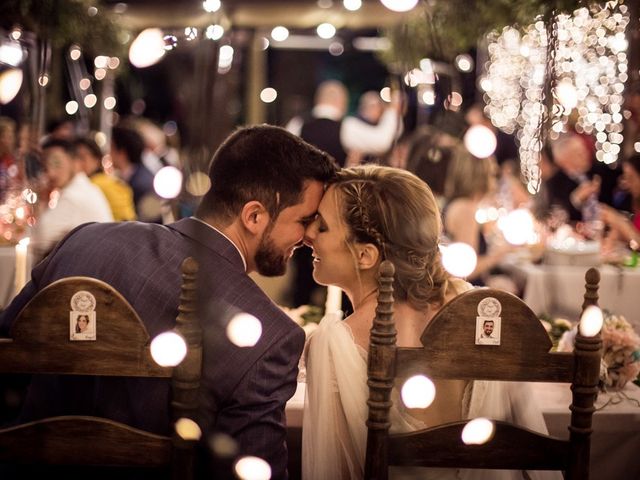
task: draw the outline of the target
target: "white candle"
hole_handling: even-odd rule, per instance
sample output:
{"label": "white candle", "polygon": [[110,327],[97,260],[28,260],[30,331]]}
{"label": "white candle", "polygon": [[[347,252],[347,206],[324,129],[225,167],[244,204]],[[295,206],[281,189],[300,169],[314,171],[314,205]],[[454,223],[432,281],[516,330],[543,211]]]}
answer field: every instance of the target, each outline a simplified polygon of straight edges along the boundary
{"label": "white candle", "polygon": [[334,313],[340,311],[342,306],[342,291],[339,287],[331,285],[327,287],[327,297],[325,307],[325,314]]}
{"label": "white candle", "polygon": [[18,243],[15,247],[15,293],[18,294],[27,282],[27,258],[29,238],[25,238]]}

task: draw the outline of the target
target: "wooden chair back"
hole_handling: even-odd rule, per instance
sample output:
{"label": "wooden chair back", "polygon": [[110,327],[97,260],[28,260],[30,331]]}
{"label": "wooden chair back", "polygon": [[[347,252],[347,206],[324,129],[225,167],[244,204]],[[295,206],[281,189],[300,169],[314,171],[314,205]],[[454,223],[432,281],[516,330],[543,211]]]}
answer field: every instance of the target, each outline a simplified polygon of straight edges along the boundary
{"label": "wooden chair back", "polygon": [[[23,309],[13,323],[10,338],[0,338],[0,373],[46,374],[170,378],[172,382],[170,411],[174,420],[194,418],[201,372],[202,356],[202,333],[196,317],[196,285],[197,263],[190,256],[182,263],[182,282],[179,309],[175,329],[184,338],[187,345],[187,354],[183,361],[174,368],[159,366],[151,356],[149,335],[140,318],[124,297],[108,284],[96,279],[85,277],[69,277],[54,282],[37,293]],[[169,437],[140,430],[108,419],[86,416],[58,416],[0,429],[0,463],[14,464],[171,468],[172,478],[192,478],[195,438],[182,438],[177,432]],[[79,310],[89,314],[94,324],[94,339],[74,340],[73,320]],[[90,455],[78,455],[87,445],[91,445]]]}
{"label": "wooden chair back", "polygon": [[[599,334],[588,338],[577,333],[574,353],[550,352],[552,343],[538,318],[522,300],[507,292],[489,288],[472,289],[458,296],[444,306],[428,325],[421,338],[423,348],[401,348],[396,346],[396,333],[393,317],[393,265],[386,261],[381,268],[377,313],[371,332],[368,366],[368,383],[370,389],[365,479],[386,479],[389,465],[452,468],[516,469],[521,470],[562,470],[566,479],[588,479],[590,448],[591,424],[599,377],[602,341]],[[485,380],[570,383],[572,392],[570,435],[567,441],[543,435],[503,422],[495,422],[495,431],[492,440],[482,445],[465,445],[460,437],[468,419],[405,434],[389,435],[390,396],[392,388],[400,388],[404,380],[416,374],[422,374],[435,379]],[[502,309],[495,317],[500,319],[499,344],[478,344],[479,318],[494,313],[497,305]],[[597,305],[599,272],[591,268],[586,275],[586,290],[583,307]]]}

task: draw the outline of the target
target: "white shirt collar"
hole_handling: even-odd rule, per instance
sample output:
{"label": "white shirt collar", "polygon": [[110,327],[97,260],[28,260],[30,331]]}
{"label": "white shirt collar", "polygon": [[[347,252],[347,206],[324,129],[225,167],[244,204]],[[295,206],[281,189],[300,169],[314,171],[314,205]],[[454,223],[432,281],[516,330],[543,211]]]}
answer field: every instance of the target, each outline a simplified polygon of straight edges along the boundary
{"label": "white shirt collar", "polygon": [[247,263],[245,258],[241,251],[235,243],[226,235],[221,231],[214,227],[208,223],[200,219],[193,216],[189,218],[191,218],[207,226],[215,231],[221,235],[225,238],[235,247],[239,254],[242,260],[244,267],[245,272],[247,272]]}
{"label": "white shirt collar", "polygon": [[331,105],[325,104],[321,104],[315,106],[312,110],[313,117],[318,118],[326,118],[332,120],[337,121],[341,120],[343,116],[341,111],[337,108]]}

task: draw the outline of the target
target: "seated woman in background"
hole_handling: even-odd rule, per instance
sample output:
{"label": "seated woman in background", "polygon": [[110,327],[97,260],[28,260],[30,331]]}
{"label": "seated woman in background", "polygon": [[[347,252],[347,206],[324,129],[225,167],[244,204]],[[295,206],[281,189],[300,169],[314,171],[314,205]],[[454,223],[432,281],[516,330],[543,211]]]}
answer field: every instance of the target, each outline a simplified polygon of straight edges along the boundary
{"label": "seated woman in background", "polygon": [[[306,393],[303,426],[303,479],[363,479],[366,439],[367,398],[367,356],[370,329],[375,315],[380,263],[386,259],[393,263],[396,270],[394,282],[394,306],[398,346],[419,347],[421,333],[444,303],[471,287],[466,282],[450,276],[442,267],[439,246],[441,231],[440,213],[430,188],[416,176],[404,170],[378,166],[343,169],[324,195],[315,221],[306,229],[305,242],[313,248],[315,281],[324,285],[337,285],[348,294],[355,312],[343,321],[340,315],[328,314],[310,336],[303,359],[306,364]],[[395,390],[392,395],[394,402],[391,410],[392,432],[405,432],[480,415],[515,422],[541,432],[547,432],[542,415],[528,402],[526,386],[496,382],[447,380],[435,381],[437,395],[429,409],[409,411],[403,407]],[[400,475],[420,475],[415,478],[484,478],[501,479],[522,478],[522,472],[426,469],[408,472],[403,468]],[[551,478],[561,478],[551,473]]]}
{"label": "seated woman in background", "polygon": [[[497,286],[491,282],[496,278],[490,278],[491,270],[514,248],[506,244],[490,250],[481,225],[476,221],[476,213],[482,201],[489,196],[495,195],[497,185],[496,180],[497,166],[493,158],[476,158],[461,145],[453,147],[445,185],[446,204],[444,208],[444,229],[447,236],[452,242],[462,242],[471,246],[477,254],[477,264],[475,269],[468,277],[469,281],[476,285],[484,285]],[[501,281],[499,287],[512,292],[516,290],[515,285],[503,276],[498,276]]]}
{"label": "seated woman in background", "polygon": [[96,142],[88,138],[80,138],[75,140],[74,144],[76,153],[76,157],[81,170],[88,176],[93,184],[99,187],[106,198],[112,212],[115,221],[123,221],[136,220],[136,215],[133,200],[133,191],[124,181],[114,176],[105,173],[102,164],[102,160],[103,154]]}
{"label": "seated woman in background", "polygon": [[631,198],[631,215],[616,210],[604,204],[600,204],[600,212],[602,221],[609,227],[610,231],[607,238],[611,241],[615,241],[619,240],[628,243],[635,241],[636,243],[635,249],[637,250],[640,243],[640,154],[636,153],[624,161],[622,165],[623,173],[622,177],[624,186]]}

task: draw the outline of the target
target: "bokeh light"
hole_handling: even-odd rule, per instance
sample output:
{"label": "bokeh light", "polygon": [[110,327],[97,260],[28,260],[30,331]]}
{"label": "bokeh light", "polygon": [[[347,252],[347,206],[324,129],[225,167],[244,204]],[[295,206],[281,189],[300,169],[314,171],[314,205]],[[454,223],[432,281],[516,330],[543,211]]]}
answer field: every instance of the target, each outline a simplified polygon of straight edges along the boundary
{"label": "bokeh light", "polygon": [[206,38],[213,40],[219,40],[224,34],[224,29],[221,25],[217,24],[213,24],[215,25],[210,25],[206,28],[205,33]]}
{"label": "bokeh light", "polygon": [[517,209],[510,212],[505,216],[499,219],[498,223],[498,227],[502,232],[507,242],[513,245],[526,245],[535,233],[535,226],[533,217],[530,211],[525,209]]}
{"label": "bokeh light", "polygon": [[202,437],[202,432],[200,428],[196,422],[191,419],[183,417],[177,420],[175,424],[175,431],[179,437],[185,440],[197,441]]}
{"label": "bokeh light", "polygon": [[473,70],[474,64],[473,60],[471,56],[467,54],[461,54],[456,57],[455,61],[455,65],[458,70],[464,72],[470,72]]}
{"label": "bokeh light", "polygon": [[154,361],[159,365],[165,367],[173,367],[179,364],[185,358],[187,351],[187,346],[183,337],[177,333],[172,331],[168,331],[160,334],[153,339],[150,346],[151,355]]}
{"label": "bokeh light", "polygon": [[73,101],[68,101],[65,106],[65,110],[68,115],[72,115],[76,113],[78,110],[78,106],[79,108],[78,102],[71,100]]}
{"label": "bokeh light", "polygon": [[234,466],[235,474],[242,480],[269,480],[271,477],[271,467],[266,461],[258,457],[252,456],[246,456],[239,459]]}
{"label": "bokeh light", "polygon": [[273,28],[271,32],[271,36],[274,41],[279,41],[279,42],[283,41],[287,39],[289,35],[289,30],[286,28],[282,26],[277,26]]}
{"label": "bokeh light", "polygon": [[203,8],[206,12],[211,13],[218,11],[221,7],[221,1],[219,0],[206,0],[204,1],[203,2]]}
{"label": "bokeh light", "polygon": [[412,10],[417,4],[419,0],[381,0],[382,4],[389,9],[396,12],[406,12]]}
{"label": "bokeh light", "polygon": [[84,105],[88,108],[92,108],[96,105],[97,101],[97,96],[94,94],[88,94],[84,99]]}
{"label": "bokeh light", "polygon": [[336,29],[332,24],[328,23],[323,23],[319,25],[318,25],[316,30],[319,37],[325,39],[329,39],[336,35]]}
{"label": "bokeh light", "polygon": [[491,130],[491,129],[483,125],[473,125],[468,129],[464,135],[463,140],[465,146],[470,153],[479,158],[485,158],[491,156],[495,151],[497,144],[497,140],[495,135]]}
{"label": "bokeh light", "polygon": [[467,445],[481,445],[486,443],[492,439],[495,431],[495,426],[493,422],[487,418],[479,417],[468,422],[463,429],[461,436],[462,441]]}
{"label": "bokeh light", "polygon": [[581,335],[587,337],[592,337],[596,335],[601,331],[603,324],[603,314],[601,309],[594,305],[589,305],[584,311],[581,317],[579,325],[579,330]]}
{"label": "bokeh light", "polygon": [[165,42],[163,34],[161,30],[157,28],[148,28],[141,32],[132,43],[129,52],[129,59],[132,65],[138,68],[143,68],[148,67],[158,62],[165,54]]}
{"label": "bokeh light", "polygon": [[104,108],[108,110],[112,110],[116,105],[116,98],[112,96],[110,96],[105,98],[103,102]]}
{"label": "bokeh light", "polygon": [[202,196],[207,193],[211,186],[211,182],[208,175],[199,171],[197,171],[190,174],[188,178],[186,186],[186,190],[192,195],[197,196]]}
{"label": "bokeh light", "polygon": [[2,63],[15,67],[19,66],[22,62],[25,56],[24,52],[20,43],[16,42],[9,42],[7,43],[0,44],[0,63]]}
{"label": "bokeh light", "polygon": [[72,45],[69,50],[69,55],[71,59],[75,61],[79,59],[81,55],[81,50],[79,46],[77,45]]}
{"label": "bokeh light", "polygon": [[571,15],[563,14],[557,16],[557,46],[555,53],[556,100],[552,111],[548,111],[544,97],[547,64],[548,42],[545,22],[539,21],[523,29],[522,33],[510,26],[489,35],[488,51],[489,59],[480,83],[484,91],[485,111],[495,126],[508,133],[515,133],[518,137],[522,175],[530,192],[537,192],[542,181],[538,163],[542,146],[537,137],[538,127],[551,115],[551,140],[569,129],[570,116],[575,116],[575,128],[577,132],[596,136],[596,158],[604,163],[612,163],[618,158],[622,136],[622,110],[624,85],[628,77],[627,44],[624,33],[629,21],[628,7],[620,2],[607,2],[606,5],[577,9]]}
{"label": "bokeh light", "polygon": [[262,102],[267,103],[271,103],[276,100],[277,96],[277,92],[274,88],[270,87],[267,87],[262,90],[260,94],[260,98]]}
{"label": "bokeh light", "polygon": [[226,70],[230,69],[233,62],[234,54],[234,50],[232,46],[228,45],[224,45],[220,47],[219,51],[218,66],[219,70]]}
{"label": "bokeh light", "polygon": [[417,375],[409,378],[403,385],[401,391],[401,397],[403,402],[407,408],[427,408],[432,404],[436,393],[434,384],[429,378],[423,375]]}
{"label": "bokeh light", "polygon": [[23,82],[23,71],[17,68],[13,68],[5,71],[0,74],[0,104],[6,104],[13,100],[20,90]]}
{"label": "bokeh light", "polygon": [[229,340],[235,345],[239,347],[253,347],[260,339],[262,332],[262,325],[259,319],[252,315],[247,313],[240,313],[233,316],[227,325],[226,330],[226,334]]}
{"label": "bokeh light", "polygon": [[356,11],[360,9],[362,5],[362,0],[343,0],[343,4],[345,8],[346,9],[350,11]]}
{"label": "bokeh light", "polygon": [[442,262],[445,269],[452,275],[463,278],[468,276],[475,270],[477,263],[477,255],[474,249],[468,244],[460,242],[456,242],[445,246],[441,246],[442,254]]}
{"label": "bokeh light", "polygon": [[182,183],[183,177],[181,172],[178,168],[171,166],[167,166],[160,169],[155,175],[153,183],[155,191],[160,197],[170,199],[178,196],[182,188]]}

